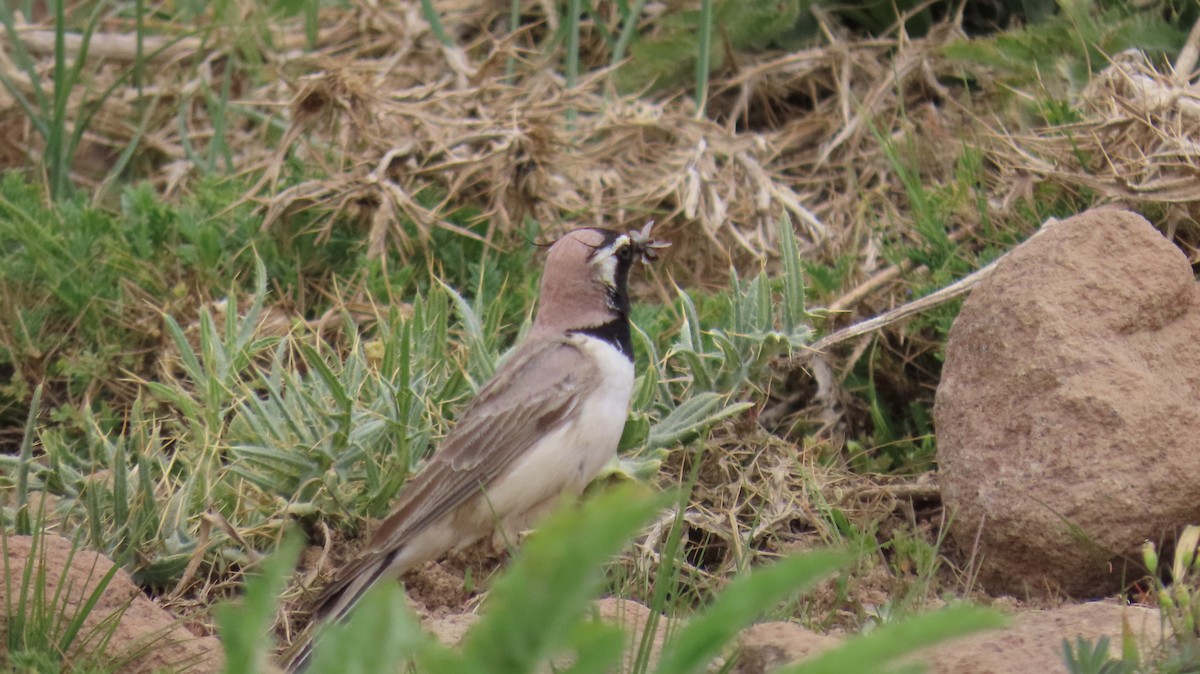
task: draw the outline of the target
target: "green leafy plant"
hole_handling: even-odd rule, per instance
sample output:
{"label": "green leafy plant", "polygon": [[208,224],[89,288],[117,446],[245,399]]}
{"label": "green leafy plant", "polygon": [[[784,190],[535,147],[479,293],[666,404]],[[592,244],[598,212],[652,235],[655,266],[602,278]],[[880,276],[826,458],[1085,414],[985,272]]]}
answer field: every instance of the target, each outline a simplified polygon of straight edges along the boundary
{"label": "green leafy plant", "polygon": [[[406,661],[415,671],[433,673],[536,672],[555,662],[569,662],[564,672],[601,672],[618,666],[626,647],[622,630],[589,618],[588,605],[603,586],[603,566],[665,502],[637,486],[624,486],[596,496],[578,508],[563,509],[550,518],[521,549],[507,571],[494,582],[481,618],[467,633],[459,650],[451,651],[420,630],[419,622],[411,615],[396,584],[385,583],[371,592],[345,626],[330,626],[318,642],[310,672],[389,672]],[[738,632],[778,603],[807,589],[852,560],[844,552],[814,551],[783,560],[737,577],[706,607],[685,623],[666,644],[660,660],[648,670],[665,674],[703,672],[727,649]],[[895,658],[946,638],[997,626],[1003,621],[994,613],[962,606],[889,626],[788,671],[842,673],[881,670]],[[227,655],[231,672],[241,671],[265,650],[270,612],[264,604],[276,589],[294,551],[290,547],[248,584],[245,610],[224,609],[222,629],[252,635],[253,645],[243,645],[247,637],[239,636]]]}
{"label": "green leafy plant", "polygon": [[1041,10],[1027,26],[983,37],[955,42],[944,48],[945,55],[964,64],[968,73],[981,64],[991,69],[990,75],[998,77],[1015,92],[1035,86],[1052,99],[1066,100],[1067,94],[1084,86],[1090,74],[1106,67],[1111,56],[1134,47],[1154,59],[1175,53],[1182,45],[1189,22],[1171,21],[1170,2],[1157,3],[1162,11],[1122,2],[1107,2],[1092,0],[1059,0],[1057,14]]}
{"label": "green leafy plant", "polygon": [[1196,663],[1200,662],[1200,555],[1197,548],[1200,543],[1200,525],[1187,525],[1175,539],[1173,556],[1169,568],[1161,568],[1157,545],[1148,541],[1143,548],[1143,563],[1149,574],[1146,580],[1159,607],[1163,622],[1163,642],[1148,652],[1144,663],[1132,634],[1125,637],[1122,647],[1122,661],[1146,667],[1150,672],[1196,672]]}
{"label": "green leafy plant", "polygon": [[1002,616],[981,608],[964,605],[925,614],[884,625],[867,634],[850,639],[841,647],[827,652],[807,662],[778,670],[783,674],[848,674],[852,672],[887,671],[885,663],[948,639],[984,630],[1002,627],[1006,623]]}
{"label": "green leafy plant", "polygon": [[251,674],[265,670],[273,643],[267,628],[274,619],[277,599],[284,587],[287,574],[298,559],[303,539],[297,535],[285,538],[275,553],[265,559],[254,576],[247,580],[243,597],[239,604],[225,603],[216,608],[217,626],[225,652],[225,674]]}
{"label": "green leafy plant", "polygon": [[630,60],[616,71],[617,84],[621,90],[633,92],[649,88],[656,91],[668,90],[686,84],[691,77],[696,86],[698,109],[703,110],[704,93],[710,73],[725,64],[727,54],[744,51],[763,51],[776,39],[794,32],[798,21],[803,20],[814,33],[816,24],[803,0],[755,0],[748,2],[733,0],[705,0],[700,11],[687,11],[666,15],[655,22],[656,34],[633,42],[629,48]]}
{"label": "green leafy plant", "polygon": [[[145,585],[165,588],[183,580],[196,555],[224,574],[250,561],[256,548],[270,544],[287,521],[319,519],[353,529],[366,518],[385,515],[396,492],[449,426],[457,409],[491,374],[508,345],[508,316],[530,317],[529,299],[494,301],[504,288],[490,279],[498,270],[485,262],[476,267],[476,292],[471,301],[441,281],[406,305],[375,306],[367,337],[346,314],[335,347],[299,322],[288,331],[263,334],[270,291],[265,263],[255,262],[252,295],[243,299],[235,286],[216,310],[206,305],[187,328],[169,315],[162,318],[171,347],[158,380],[140,381],[141,392],[118,425],[87,405],[77,409],[74,427],[54,427],[39,434],[46,465],[32,474],[33,439],[16,467],[26,466],[28,489],[49,490],[61,498],[61,507],[88,533],[90,543],[124,565]],[[739,319],[734,334],[714,333],[722,347],[705,347],[725,363],[707,368],[703,387],[671,386],[655,355],[639,384],[641,407],[629,425],[629,456],[651,453],[658,458],[669,448],[694,440],[712,425],[750,405],[729,400],[785,339],[775,330],[769,283],[764,276],[741,290],[732,306]],[[786,334],[802,335],[802,287],[790,283]],[[787,267],[798,275],[798,261],[792,258]],[[229,527],[208,526],[214,516]]]}
{"label": "green leafy plant", "polygon": [[55,40],[54,49],[54,65],[47,87],[16,26],[14,13],[9,2],[0,7],[0,21],[4,26],[8,41],[12,45],[14,61],[33,89],[31,99],[10,75],[0,70],[0,83],[16,101],[45,143],[42,164],[48,175],[48,185],[53,198],[65,196],[70,188],[70,172],[76,152],[92,116],[116,85],[100,95],[98,100],[78,113],[68,110],[69,99],[78,87],[87,83],[83,73],[93,33],[100,19],[103,3],[95,3],[83,29],[78,50],[73,62],[68,62],[66,0],[55,0],[51,3],[54,13]]}
{"label": "green leafy plant", "polygon": [[1136,662],[1114,659],[1109,656],[1109,641],[1107,637],[1101,637],[1093,643],[1081,637],[1077,637],[1073,646],[1069,640],[1063,639],[1063,660],[1071,674],[1131,674],[1136,671]]}
{"label": "green leafy plant", "polygon": [[635,329],[635,340],[652,365],[637,378],[632,403],[633,411],[620,447],[631,450],[621,463],[622,470],[633,475],[645,476],[655,472],[668,447],[691,441],[718,422],[750,409],[753,403],[733,400],[759,380],[771,358],[809,343],[812,333],[805,304],[805,288],[798,244],[789,218],[785,213],[778,222],[782,266],[777,279],[763,272],[747,283],[732,273],[732,289],[720,299],[724,306],[707,330],[692,294],[678,288],[682,324],[660,365],[657,345],[646,333]]}

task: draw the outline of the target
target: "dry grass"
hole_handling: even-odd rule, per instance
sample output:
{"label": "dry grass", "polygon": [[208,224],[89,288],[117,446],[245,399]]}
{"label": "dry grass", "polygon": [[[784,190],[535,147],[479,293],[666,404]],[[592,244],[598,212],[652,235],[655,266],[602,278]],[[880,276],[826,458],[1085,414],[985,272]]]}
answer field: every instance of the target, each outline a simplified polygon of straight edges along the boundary
{"label": "dry grass", "polygon": [[[127,21],[103,22],[92,42],[89,96],[77,91],[70,106],[100,105],[74,171],[82,185],[97,185],[114,156],[134,139],[144,118],[140,171],[167,193],[185,190],[201,175],[187,151],[210,144],[219,112],[243,122],[228,125],[223,136],[238,171],[259,177],[247,197],[263,204],[266,227],[302,207],[355,216],[369,232],[370,254],[420,245],[437,226],[476,236],[447,220],[446,214],[465,205],[481,206],[489,240],[504,242],[528,216],[553,230],[573,223],[630,226],[653,216],[676,242],[676,270],[695,281],[723,274],[728,265],[769,258],[775,247],[772,224],[782,210],[792,214],[813,258],[852,252],[859,258],[858,282],[887,268],[879,257],[884,238],[902,234],[909,208],[878,139],[912,138],[922,175],[945,176],[964,144],[985,148],[996,166],[997,218],[1038,181],[1051,180],[1100,191],[1105,199],[1170,205],[1170,223],[1194,222],[1197,101],[1186,76],[1157,72],[1138,57],[1121,57],[1083,93],[1083,120],[1072,127],[1008,132],[1011,120],[986,120],[976,113],[979,98],[953,85],[958,67],[941,56],[940,46],[964,38],[955,24],[944,24],[924,38],[849,40],[836,25],[824,25],[830,45],[791,53],[746,57],[717,74],[709,118],[697,119],[691,99],[681,95],[657,102],[614,94],[608,71],[599,69],[568,90],[554,56],[526,50],[535,36],[556,28],[541,2],[526,3],[526,17],[543,21],[511,34],[493,3],[460,1],[442,4],[444,26],[462,48],[438,43],[414,1],[381,7],[359,2],[323,10],[316,49],[306,52],[300,25],[287,26],[269,46],[245,27],[214,26],[197,36],[154,36],[143,49],[154,56],[141,91],[125,80],[106,100],[97,96],[124,73],[133,54]],[[38,140],[7,94],[0,93],[0,166],[19,167],[38,155]],[[20,31],[47,73],[53,56],[49,17]],[[264,60],[259,83],[229,67],[231,54],[248,40]],[[202,100],[220,89],[231,75],[232,106],[222,111]],[[313,179],[283,181],[288,159],[312,168]],[[0,69],[27,88],[32,86],[11,61],[0,57]],[[241,9],[247,26],[265,20],[248,4]],[[415,222],[415,241],[401,224]],[[977,225],[965,212],[961,228]]]}
{"label": "dry grass", "polygon": [[[840,295],[824,298],[831,309],[857,316],[879,313],[903,303],[902,277],[920,270],[893,265],[883,254],[890,242],[912,238],[913,208],[881,140],[913,147],[914,170],[931,183],[950,180],[963,147],[980,149],[988,166],[990,218],[1005,222],[1044,183],[1096,193],[1095,201],[1165,209],[1164,220],[1197,260],[1200,106],[1188,66],[1178,73],[1158,71],[1142,59],[1120,55],[1081,95],[1078,123],[1035,129],[986,113],[988,96],[954,84],[960,67],[941,56],[941,47],[964,36],[955,24],[942,25],[925,38],[849,39],[836,24],[823,26],[829,41],[823,48],[740,57],[713,80],[707,117],[698,119],[686,95],[653,100],[617,95],[607,71],[596,70],[568,89],[555,58],[530,49],[534,39],[556,29],[540,1],[523,2],[526,15],[542,21],[515,34],[503,29],[496,3],[462,0],[438,4],[456,47],[439,44],[415,2],[376,3],[352,0],[347,8],[323,8],[316,49],[304,50],[301,26],[287,25],[269,48],[252,31],[226,25],[147,47],[156,56],[141,91],[125,82],[103,101],[95,97],[125,73],[130,58],[127,23],[103,22],[95,39],[89,94],[76,92],[70,109],[100,105],[73,173],[86,188],[99,188],[114,157],[141,135],[136,171],[168,195],[190,191],[203,174],[188,150],[210,148],[219,116],[204,98],[233,78],[224,139],[237,172],[251,176],[246,199],[261,204],[265,227],[281,227],[300,208],[349,217],[367,232],[370,256],[424,247],[437,227],[505,246],[521,235],[527,217],[551,231],[579,223],[629,227],[655,217],[658,232],[676,243],[666,264],[680,283],[719,285],[731,264],[749,269],[773,259],[775,222],[786,211],[797,225],[807,259],[826,262],[847,254],[856,259]],[[845,540],[833,512],[862,532],[915,524],[936,547],[938,493],[929,480],[857,475],[825,457],[840,455],[838,420],[829,420],[813,446],[795,446],[750,425],[728,424],[710,441],[687,512],[686,574],[696,587],[710,588],[758,558]],[[0,90],[0,169],[26,166],[39,154],[40,140],[7,95]],[[230,579],[209,579],[171,597],[173,607],[190,616],[232,590]],[[642,570],[653,568],[672,521],[664,518],[643,540],[628,563]],[[51,70],[44,18],[22,29],[44,72]],[[981,225],[979,212],[963,208],[949,220],[950,237],[967,242]],[[231,53],[258,47],[265,62],[255,79],[229,67]],[[489,225],[482,236],[453,223],[447,214],[474,206]],[[675,453],[661,478],[672,485],[690,472],[689,455]],[[862,340],[828,371],[841,379],[867,348]],[[864,594],[896,581],[879,566],[864,575]],[[0,69],[27,88],[33,86],[0,50]],[[241,10],[249,26],[256,20],[249,2]]]}
{"label": "dry grass", "polygon": [[[1053,128],[1013,132],[998,131],[993,153],[1003,181],[1015,186],[1008,198],[1027,196],[1034,185],[1043,182],[1059,183],[1072,189],[1095,191],[1100,202],[1123,205],[1138,211],[1161,212],[1169,236],[1190,249],[1189,259],[1196,260],[1200,213],[1200,97],[1190,76],[1196,60],[1178,63],[1180,70],[1163,72],[1154,68],[1141,54],[1127,52],[1119,55],[1083,90],[1079,105],[1082,121]],[[1200,42],[1200,32],[1193,31],[1190,41],[1193,53]]]}
{"label": "dry grass", "polygon": [[[203,36],[148,42],[146,51],[157,55],[140,92],[127,81],[101,102],[94,97],[124,73],[131,55],[126,23],[102,23],[91,53],[109,55],[90,70],[92,97],[75,96],[72,107],[100,103],[74,174],[83,185],[98,185],[114,156],[136,137],[140,120],[146,120],[138,169],[167,193],[186,191],[201,174],[188,152],[210,145],[221,111],[202,99],[221,91],[228,75],[233,95],[223,136],[238,171],[259,177],[247,197],[262,203],[267,227],[299,208],[352,215],[368,229],[372,255],[419,246],[436,226],[466,233],[444,217],[464,205],[481,205],[489,226],[486,238],[503,242],[527,216],[553,230],[571,224],[633,225],[653,216],[677,243],[674,257],[692,280],[722,276],[730,263],[767,259],[775,248],[773,224],[783,210],[792,215],[812,256],[861,251],[864,275],[877,268],[879,239],[870,226],[895,198],[893,177],[871,129],[885,138],[927,129],[931,162],[960,142],[956,134],[965,119],[939,78],[953,75],[937,48],[960,35],[951,25],[924,39],[838,40],[830,47],[756,57],[726,68],[713,83],[712,119],[697,119],[692,101],[683,95],[656,102],[615,94],[607,71],[596,71],[568,90],[555,60],[524,49],[532,32],[554,28],[551,20],[515,35],[499,29],[491,3],[461,2],[443,8],[445,27],[465,47],[445,47],[436,40],[413,1],[380,8],[364,3],[323,11],[317,49],[304,52],[299,25],[285,29],[273,49],[256,43],[264,60],[259,84],[229,66],[231,52],[248,37],[233,27],[214,27]],[[7,166],[20,166],[38,154],[38,140],[8,100],[0,99],[1,157]],[[49,67],[48,20],[22,31]],[[310,180],[283,180],[289,159],[312,168]],[[7,60],[0,67],[20,82],[22,74]],[[400,223],[416,223],[415,242]],[[529,13],[541,15],[541,4],[528,2]],[[510,60],[516,63],[516,77],[504,73]],[[562,114],[575,109],[574,123]]]}

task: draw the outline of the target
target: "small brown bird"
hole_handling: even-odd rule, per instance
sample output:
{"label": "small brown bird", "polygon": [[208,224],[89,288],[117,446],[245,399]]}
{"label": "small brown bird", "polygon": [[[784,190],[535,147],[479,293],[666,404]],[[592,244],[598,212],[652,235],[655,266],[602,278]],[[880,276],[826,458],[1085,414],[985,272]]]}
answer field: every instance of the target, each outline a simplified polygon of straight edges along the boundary
{"label": "small brown bird", "polygon": [[[422,471],[407,484],[391,514],[381,524],[370,543],[319,596],[313,610],[313,625],[344,619],[365,592],[381,579],[393,579],[414,566],[476,542],[499,527],[516,533],[565,493],[579,493],[614,456],[626,419],[634,378],[627,281],[634,260],[657,260],[657,250],[671,244],[650,239],[652,223],[626,234],[599,228],[582,228],[569,233],[551,245],[542,277],[539,308],[530,334],[504,362],[467,408]],[[288,673],[307,667],[313,643],[312,628],[298,638],[284,659]]]}

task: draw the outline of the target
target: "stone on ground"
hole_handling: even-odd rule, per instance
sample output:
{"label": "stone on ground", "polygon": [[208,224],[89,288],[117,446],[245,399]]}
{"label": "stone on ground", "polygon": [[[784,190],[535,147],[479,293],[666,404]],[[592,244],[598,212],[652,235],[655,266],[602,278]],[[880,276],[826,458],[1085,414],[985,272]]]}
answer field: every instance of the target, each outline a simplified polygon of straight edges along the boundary
{"label": "stone on ground", "polygon": [[[1138,606],[1123,606],[1113,603],[1093,602],[1066,606],[1052,610],[1026,611],[1013,616],[1007,627],[958,639],[919,652],[905,661],[927,665],[929,674],[1070,674],[1063,660],[1062,644],[1064,639],[1074,645],[1079,636],[1094,644],[1102,637],[1108,638],[1110,657],[1119,658],[1125,627],[1143,654],[1159,644],[1162,633],[1158,611]],[[765,623],[746,630],[739,640],[740,654],[733,671],[739,674],[766,674],[791,663],[809,660],[842,642],[836,637],[818,634],[792,623]]]}
{"label": "stone on ground", "polygon": [[1085,213],[1049,227],[1009,253],[970,296],[951,330],[935,408],[940,483],[944,502],[953,516],[951,536],[964,558],[978,561],[982,588],[993,594],[1009,593],[1024,598],[1064,595],[1083,598],[1104,596],[1118,590],[1143,574],[1136,565],[1143,542],[1168,540],[1180,526],[1200,521],[1200,403],[1200,291],[1185,256],[1140,216],[1113,208]]}
{"label": "stone on ground", "polygon": [[739,654],[733,670],[734,674],[767,674],[784,665],[808,658],[838,645],[841,641],[837,637],[814,632],[794,623],[786,622],[769,622],[752,626],[741,634],[738,641]]}
{"label": "stone on ground", "polygon": [[[192,674],[223,671],[223,659],[220,641],[214,637],[197,637],[180,625],[179,620],[146,597],[124,570],[118,570],[86,617],[75,644],[68,657],[79,656],[80,642],[94,643],[109,632],[101,623],[122,611],[105,649],[105,659],[113,663],[123,663],[118,670],[124,674],[132,674],[165,671],[186,671]],[[75,616],[113,565],[105,555],[83,549],[72,550],[72,541],[52,534],[42,534],[35,550],[33,537],[9,535],[6,540],[8,554],[6,565],[10,583],[0,582],[0,606],[14,605],[21,599],[17,594],[28,559],[33,555],[45,573],[44,601],[49,604],[55,596],[66,568],[65,585],[58,604],[69,618]],[[10,615],[0,610],[0,643],[6,643]],[[6,585],[13,587],[14,597],[6,597]]]}
{"label": "stone on ground", "polygon": [[[620,672],[633,671],[638,648],[651,616],[651,610],[639,602],[617,598],[604,598],[596,601],[594,605],[597,617],[604,622],[622,627],[626,633],[626,648]],[[480,618],[475,613],[455,613],[428,619],[422,625],[444,645],[457,646]],[[659,659],[666,636],[672,625],[672,620],[662,615],[655,625],[655,633],[650,646],[649,664],[652,670]],[[572,664],[571,657],[563,657],[554,663],[556,668],[567,669]]]}
{"label": "stone on ground", "polygon": [[1063,660],[1062,642],[1066,638],[1073,646],[1079,636],[1095,644],[1102,637],[1107,637],[1110,657],[1117,658],[1121,656],[1123,620],[1128,624],[1131,633],[1142,652],[1159,643],[1161,631],[1158,611],[1138,606],[1120,606],[1114,603],[1090,602],[1044,611],[1028,611],[1015,616],[1010,626],[1003,630],[982,633],[954,641],[923,652],[918,659],[929,664],[928,674],[1070,674]]}

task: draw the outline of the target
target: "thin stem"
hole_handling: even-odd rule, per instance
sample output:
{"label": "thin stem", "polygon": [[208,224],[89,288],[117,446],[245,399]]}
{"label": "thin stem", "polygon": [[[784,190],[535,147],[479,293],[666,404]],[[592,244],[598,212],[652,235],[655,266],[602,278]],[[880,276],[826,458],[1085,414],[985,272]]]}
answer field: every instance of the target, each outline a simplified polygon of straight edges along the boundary
{"label": "thin stem", "polygon": [[635,0],[631,9],[624,15],[622,28],[616,43],[613,49],[611,65],[616,66],[623,60],[629,44],[637,28],[646,0]]}
{"label": "thin stem", "polygon": [[136,0],[135,5],[135,17],[136,51],[133,76],[134,80],[134,84],[138,92],[139,105],[142,103],[143,93],[144,41],[145,26],[144,21],[145,9],[144,0]]}
{"label": "thin stem", "polygon": [[[518,29],[520,25],[521,15],[521,0],[511,0],[509,11],[508,29],[510,33],[515,33]],[[515,73],[516,59],[510,55],[507,59],[505,72],[507,78],[511,79]]]}
{"label": "thin stem", "polygon": [[[565,75],[567,88],[572,91],[577,85],[579,68],[580,29],[581,0],[567,0],[567,39],[566,70]],[[573,128],[577,116],[573,105],[567,108],[567,117],[569,128]]]}
{"label": "thin stem", "polygon": [[305,4],[305,24],[306,38],[309,51],[313,51],[316,49],[319,32],[319,18],[320,0],[309,0]]}
{"label": "thin stem", "polygon": [[429,24],[436,39],[445,46],[453,46],[453,42],[445,31],[437,11],[433,4],[433,0],[421,0],[422,15]]}
{"label": "thin stem", "polygon": [[696,94],[697,118],[704,117],[707,101],[713,24],[714,4],[713,0],[702,0],[699,33],[699,50],[696,67]]}

